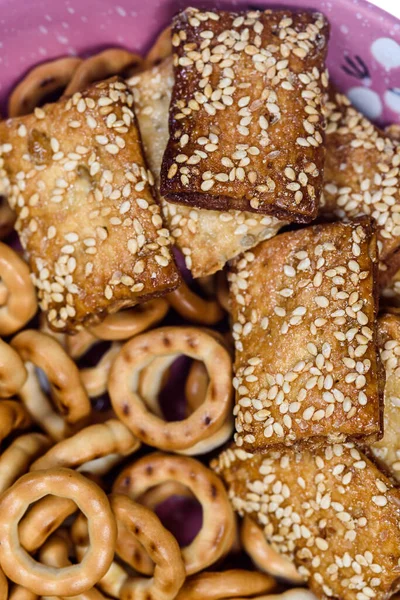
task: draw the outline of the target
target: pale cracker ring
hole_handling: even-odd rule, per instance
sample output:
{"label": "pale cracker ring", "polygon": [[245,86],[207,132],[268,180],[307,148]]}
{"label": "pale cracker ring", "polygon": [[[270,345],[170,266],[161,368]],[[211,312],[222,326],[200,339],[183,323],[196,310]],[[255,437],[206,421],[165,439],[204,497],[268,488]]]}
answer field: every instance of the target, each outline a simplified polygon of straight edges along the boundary
{"label": "pale cracker ring", "polygon": [[75,360],[80,358],[96,344],[99,342],[99,339],[86,329],[82,329],[82,330],[73,335],[61,334],[65,336],[65,348],[68,354],[71,358]]}
{"label": "pale cracker ring", "polygon": [[187,378],[185,384],[185,394],[188,408],[191,412],[195,410],[201,405],[204,400],[209,382],[208,372],[204,365],[204,363],[200,361],[194,361],[190,366]]}
{"label": "pale cracker ring", "polygon": [[62,467],[73,468],[81,467],[85,470],[85,463],[117,454],[121,458],[132,454],[139,449],[140,443],[123,423],[116,419],[111,419],[103,423],[91,425],[77,432],[73,436],[59,442],[51,448],[31,465],[31,471]]}
{"label": "pale cracker ring", "polygon": [[21,476],[27,471],[31,463],[48,449],[51,444],[50,439],[44,435],[39,433],[29,433],[20,436],[14,440],[0,456],[0,494],[5,491]]}
{"label": "pale cracker ring", "polygon": [[126,340],[143,332],[151,328],[161,321],[166,315],[169,309],[169,304],[164,298],[156,298],[145,303],[139,304],[132,308],[108,315],[101,323],[90,328],[89,331],[99,339],[109,341]]}
{"label": "pale cracker ring", "polygon": [[17,394],[24,384],[27,378],[27,372],[23,362],[18,353],[8,344],[1,339],[0,340],[0,398],[7,398]]}
{"label": "pale cracker ring", "polygon": [[108,350],[102,356],[96,366],[85,368],[80,370],[80,376],[84,387],[89,397],[92,398],[102,395],[107,391],[107,386],[109,374],[111,366],[121,347],[119,343],[114,342]]}
{"label": "pale cracker ring", "polygon": [[38,600],[39,596],[30,590],[21,586],[17,585],[13,585],[9,593],[8,600]]}
{"label": "pale cracker ring", "polygon": [[266,574],[254,571],[250,571],[239,569],[234,569],[222,572],[203,572],[187,579],[179,594],[177,595],[176,600],[218,600],[222,600],[231,597],[236,597],[245,595],[248,598],[271,591],[275,588],[276,584],[275,580],[270,576]]}
{"label": "pale cracker ring", "polygon": [[16,117],[32,113],[35,107],[37,107],[46,96],[59,90],[64,90],[69,83],[78,67],[82,62],[81,58],[73,57],[65,57],[46,62],[37,66],[32,69],[14,89],[9,98],[8,107],[8,117]]}
{"label": "pale cracker ring", "polygon": [[173,355],[170,355],[155,357],[140,373],[138,385],[138,392],[147,406],[153,414],[163,419],[162,411],[159,402],[159,394],[166,380],[168,380],[169,370],[170,367],[179,356],[177,353]]}
{"label": "pale cracker ring", "polygon": [[214,299],[203,299],[189,288],[185,282],[183,282],[176,290],[166,295],[166,298],[174,310],[184,319],[196,324],[207,325],[213,325],[219,322],[225,314],[218,302]]}
{"label": "pale cracker ring", "polygon": [[271,575],[271,576],[286,580],[294,585],[299,584],[304,584],[304,578],[300,575],[292,562],[286,557],[274,550],[267,541],[261,527],[253,521],[250,517],[246,515],[243,520],[240,535],[243,548],[258,569]]}
{"label": "pale cracker ring", "polygon": [[155,511],[156,507],[163,502],[173,496],[178,496],[193,499],[195,497],[188,487],[176,481],[167,481],[148,490],[136,500],[151,510]]}
{"label": "pale cracker ring", "polygon": [[37,300],[33,284],[30,278],[30,272],[28,266],[24,261],[17,253],[4,243],[0,242],[0,336],[7,336],[15,333],[27,324],[33,317],[37,311]]}
{"label": "pale cracker ring", "polygon": [[[13,581],[42,595],[72,596],[88,590],[106,573],[113,559],[116,537],[116,524],[106,496],[100,488],[78,473],[67,469],[50,469],[26,474],[2,495],[0,502],[0,561],[6,575]],[[51,570],[32,559],[20,545],[18,534],[18,524],[29,506],[49,494],[73,500],[81,511],[87,516],[91,544],[85,556],[80,564],[58,570]]]}
{"label": "pale cracker ring", "polygon": [[116,479],[113,488],[113,493],[124,493],[134,500],[138,500],[150,488],[169,481],[175,481],[187,487],[202,505],[203,513],[203,524],[200,531],[192,542],[181,551],[187,574],[192,574],[208,567],[228,552],[232,546],[235,534],[235,517],[226,491],[220,479],[211,471],[193,458],[157,453],[146,456],[125,468]]}
{"label": "pale cracker ring", "polygon": [[[230,413],[232,394],[231,374],[232,370],[231,360],[228,352],[214,337],[202,330],[189,327],[166,327],[153,330],[129,340],[122,348],[111,369],[109,379],[109,393],[112,405],[117,415],[131,430],[143,442],[164,450],[182,451],[192,447],[199,442],[209,438],[218,431]],[[139,377],[140,371],[150,363],[154,356],[176,355],[183,354],[204,362],[210,377],[210,382],[204,402],[194,413],[184,420],[176,422],[166,422],[150,412],[145,403],[138,393]]]}
{"label": "pale cracker ring", "polygon": [[49,381],[52,398],[67,423],[75,423],[91,413],[91,404],[81,381],[78,368],[58,342],[53,338],[41,332],[33,330],[25,330],[13,338],[11,342],[12,347],[16,349],[23,361],[32,363],[44,371]]}
{"label": "pale cracker ring", "polygon": [[120,75],[129,70],[129,76],[135,73],[140,67],[142,63],[142,59],[139,55],[120,48],[110,48],[88,58],[82,62],[74,73],[72,78],[65,90],[64,95],[69,96],[82,91],[92,83],[104,80],[114,75]]}
{"label": "pale cracker ring", "polygon": [[[49,538],[40,550],[40,561],[46,565],[55,568],[61,568],[73,565],[69,559],[69,545],[67,540],[62,536],[56,533]],[[94,587],[93,588],[76,596],[74,600],[106,600],[104,595]]]}
{"label": "pale cracker ring", "polygon": [[45,393],[42,389],[36,371],[35,365],[29,362],[24,364],[28,373],[28,378],[24,385],[19,391],[18,396],[32,418],[53,440],[58,441],[71,435],[71,428],[61,415],[56,412],[52,404]]}
{"label": "pale cracker ring", "polygon": [[143,65],[144,69],[149,69],[161,63],[162,61],[173,53],[172,39],[171,32],[171,26],[168,26],[159,34],[155,42],[150,49],[146,55]]}
{"label": "pale cracker ring", "polygon": [[28,412],[22,403],[14,400],[6,400],[0,399],[0,444],[11,432],[21,429],[26,429],[30,427],[32,423],[32,421]]}
{"label": "pale cracker ring", "polygon": [[[133,598],[137,600],[173,600],[181,587],[185,579],[185,568],[182,560],[180,548],[176,540],[170,532],[164,528],[157,516],[150,510],[124,495],[112,494],[110,498],[110,504],[117,521],[122,523],[132,536],[136,538],[142,545],[155,565],[153,577],[149,579],[141,577],[130,577],[122,587],[120,596],[121,600],[129,600]],[[118,555],[119,542],[117,537],[116,551]]]}

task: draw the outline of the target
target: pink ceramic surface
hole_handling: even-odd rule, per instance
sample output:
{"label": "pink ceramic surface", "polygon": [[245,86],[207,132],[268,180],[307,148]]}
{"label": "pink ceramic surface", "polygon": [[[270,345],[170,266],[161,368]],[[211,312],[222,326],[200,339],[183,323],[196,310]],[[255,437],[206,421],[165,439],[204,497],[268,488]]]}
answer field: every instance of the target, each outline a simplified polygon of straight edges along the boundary
{"label": "pink ceramic surface", "polygon": [[[112,45],[120,45],[138,51],[147,49],[158,32],[167,24],[174,13],[191,4],[201,7],[226,7],[236,10],[250,6],[260,8],[279,5],[279,2],[268,0],[252,0],[248,2],[241,0],[154,0],[0,0],[0,98],[4,111],[4,103],[11,87],[30,67],[40,62],[67,54],[89,55],[99,49]],[[316,9],[325,13],[331,24],[331,39],[329,49],[328,64],[333,80],[368,117],[382,123],[400,122],[400,22],[394,17],[363,0],[285,0],[280,4],[291,7]]]}

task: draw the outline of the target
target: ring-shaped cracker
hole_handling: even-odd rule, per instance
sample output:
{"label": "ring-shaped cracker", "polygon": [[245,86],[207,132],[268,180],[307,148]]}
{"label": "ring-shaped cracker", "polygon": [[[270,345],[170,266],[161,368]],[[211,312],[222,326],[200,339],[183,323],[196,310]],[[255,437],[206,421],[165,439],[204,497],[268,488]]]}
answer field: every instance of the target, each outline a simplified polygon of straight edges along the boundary
{"label": "ring-shaped cracker", "polygon": [[[231,359],[225,347],[205,331],[189,327],[166,327],[153,330],[129,340],[122,348],[111,368],[109,379],[109,393],[113,407],[117,415],[141,441],[160,449],[179,451],[186,450],[209,438],[220,429],[230,412],[232,395],[231,372]],[[167,422],[149,411],[144,400],[138,393],[140,371],[151,362],[154,357],[184,354],[192,358],[203,361],[207,369],[210,379],[205,400],[201,406],[183,421]]]}
{"label": "ring-shaped cracker", "polygon": [[75,423],[91,413],[91,404],[81,381],[78,368],[58,342],[53,338],[41,332],[33,330],[25,330],[13,338],[11,342],[12,347],[17,350],[24,362],[32,363],[37,367],[44,371],[48,379],[52,398],[67,423]]}
{"label": "ring-shaped cracker", "polygon": [[[185,569],[182,559],[180,548],[176,540],[170,532],[164,528],[157,516],[149,509],[133,501],[125,495],[110,495],[110,501],[111,507],[118,523],[122,524],[129,534],[139,541],[155,564],[154,573],[151,579],[146,579],[142,577],[130,577],[125,583],[121,590],[120,600],[129,600],[133,598],[137,600],[173,600],[181,587],[185,579]],[[119,542],[117,537],[116,551],[118,555]]]}
{"label": "ring-shaped cracker", "polygon": [[34,471],[52,468],[65,467],[74,469],[83,465],[88,462],[115,455],[122,457],[132,454],[140,447],[140,443],[123,423],[115,418],[102,423],[91,425],[79,431],[73,436],[59,442],[51,448],[31,465],[30,471]]}
{"label": "ring-shaped cracker", "polygon": [[36,458],[44,453],[49,447],[51,443],[50,439],[44,435],[39,433],[29,433],[20,436],[15,439],[0,456],[0,494],[7,490],[14,482],[28,470],[30,465]]}
{"label": "ring-shaped cracker", "polygon": [[28,266],[24,261],[17,253],[4,243],[0,242],[0,336],[8,336],[18,331],[30,321],[37,311],[37,301]]}
{"label": "ring-shaped cracker", "polygon": [[[2,495],[0,503],[0,561],[6,575],[13,581],[41,595],[72,596],[88,590],[106,573],[113,559],[116,539],[116,524],[106,496],[101,489],[79,473],[66,469],[50,469],[26,474]],[[18,534],[18,524],[30,505],[49,494],[73,500],[87,518],[91,543],[85,556],[80,564],[58,570],[50,569],[36,561],[21,547]]]}
{"label": "ring-shaped cracker", "polygon": [[139,304],[132,308],[108,315],[101,323],[90,328],[90,333],[102,340],[113,341],[126,340],[141,333],[154,326],[164,318],[169,309],[169,305],[167,301],[162,298],[156,298],[145,303]]}
{"label": "ring-shaped cracker", "polygon": [[184,585],[175,600],[225,600],[229,597],[245,596],[250,597],[271,591],[275,586],[275,580],[267,574],[239,569],[235,569],[222,572],[203,572],[187,579]]}
{"label": "ring-shaped cracker", "polygon": [[29,414],[22,403],[14,400],[6,400],[0,399],[0,443],[12,432],[19,429],[27,429],[32,423],[32,421]]}
{"label": "ring-shaped cracker", "polygon": [[33,68],[14,89],[10,96],[8,104],[8,117],[17,117],[31,113],[41,102],[45,97],[59,90],[62,91],[67,87],[79,65],[82,63],[82,59],[75,57],[65,57],[46,62]]}
{"label": "ring-shaped cracker", "polygon": [[16,394],[23,386],[27,378],[27,372],[23,362],[18,353],[7,343],[0,338],[0,398],[7,398]]}
{"label": "ring-shaped cracker", "polygon": [[74,73],[65,91],[65,95],[72,95],[77,92],[80,92],[93,83],[104,80],[115,75],[121,75],[125,73],[129,70],[129,77],[138,70],[142,62],[142,58],[138,55],[123,49],[117,48],[110,48],[88,58],[82,62]]}
{"label": "ring-shaped cracker", "polygon": [[113,488],[113,493],[122,493],[137,501],[148,490],[160,484],[170,481],[177,482],[187,487],[201,504],[203,511],[203,524],[201,530],[190,544],[181,550],[187,574],[192,574],[206,568],[223,556],[230,550],[235,536],[235,519],[229,499],[221,480],[217,477],[207,468],[193,458],[169,455],[161,453],[156,453],[146,456],[124,469],[115,481]]}
{"label": "ring-shaped cracker", "polygon": [[304,583],[304,578],[300,575],[292,562],[287,558],[273,549],[266,539],[261,527],[246,515],[243,520],[240,535],[243,548],[250,557],[258,569],[271,575],[271,576],[286,580],[294,585]]}
{"label": "ring-shaped cracker", "polygon": [[221,307],[216,299],[204,299],[190,289],[186,283],[182,282],[178,288],[172,292],[166,295],[166,298],[174,310],[184,319],[197,324],[206,325],[213,325],[219,322],[225,314]]}

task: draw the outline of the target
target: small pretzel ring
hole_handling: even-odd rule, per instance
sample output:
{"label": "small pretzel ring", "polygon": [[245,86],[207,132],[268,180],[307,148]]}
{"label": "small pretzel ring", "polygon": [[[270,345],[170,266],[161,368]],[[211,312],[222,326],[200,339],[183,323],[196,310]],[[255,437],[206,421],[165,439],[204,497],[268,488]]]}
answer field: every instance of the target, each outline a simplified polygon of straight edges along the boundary
{"label": "small pretzel ring", "polygon": [[9,397],[14,395],[21,389],[25,382],[28,375],[23,362],[18,353],[7,343],[0,339],[0,397],[3,398]]}
{"label": "small pretzel ring", "polygon": [[78,432],[73,436],[59,442],[47,451],[48,452],[36,460],[31,466],[31,471],[42,470],[57,467],[77,468],[87,462],[117,454],[123,456],[129,455],[136,451],[141,445],[138,441],[124,424],[116,419],[112,419],[104,423],[91,425]]}
{"label": "small pretzel ring", "polygon": [[19,429],[27,429],[33,423],[23,404],[20,403],[14,400],[1,400],[0,401],[0,443],[12,432]]}
{"label": "small pretzel ring", "polygon": [[192,412],[196,410],[204,401],[209,383],[208,373],[203,362],[199,361],[194,361],[190,366],[187,378],[185,384],[185,396],[188,408]]}
{"label": "small pretzel ring", "polygon": [[25,362],[30,362],[44,371],[49,381],[52,396],[58,408],[68,423],[74,423],[91,413],[91,404],[80,379],[78,368],[58,342],[50,336],[35,330],[25,330],[12,339],[11,344],[17,351]]}
{"label": "small pretzel ring", "polygon": [[[106,573],[113,559],[116,539],[116,524],[107,498],[102,490],[79,473],[66,469],[50,469],[26,474],[4,493],[0,501],[0,562],[5,573],[11,580],[41,595],[72,596],[88,590]],[[56,570],[48,568],[34,560],[20,545],[18,534],[18,524],[29,506],[49,494],[73,500],[87,518],[91,543],[85,556],[80,564]]]}
{"label": "small pretzel ring", "polygon": [[129,69],[129,76],[138,69],[142,62],[142,58],[138,55],[123,49],[117,48],[110,48],[83,61],[74,73],[64,93],[67,96],[83,90],[92,83],[106,79],[111,76],[115,75],[122,74]]}
{"label": "small pretzel ring", "polygon": [[203,299],[189,288],[185,282],[181,282],[183,283],[174,291],[166,295],[166,298],[174,310],[185,319],[196,324],[211,325],[218,323],[222,319],[225,314],[218,302],[214,299]]}
{"label": "small pretzel ring", "polygon": [[74,57],[65,57],[41,64],[31,70],[24,78],[14,89],[10,96],[8,106],[8,117],[16,117],[28,114],[33,112],[34,108],[38,106],[45,97],[59,90],[63,90],[69,83],[82,60]]}
{"label": "small pretzel ring", "polygon": [[171,26],[168,26],[159,34],[155,42],[150,49],[145,58],[143,66],[146,70],[161,63],[162,61],[173,53],[172,39],[171,30]]}
{"label": "small pretzel ring", "polygon": [[0,194],[0,239],[3,239],[9,235],[13,230],[16,219],[16,214],[11,208],[7,199],[5,195]]}
{"label": "small pretzel ring", "polygon": [[80,370],[80,376],[84,387],[89,397],[94,398],[106,393],[109,374],[113,361],[120,351],[121,345],[115,342],[114,342],[108,350],[102,356],[96,366],[85,368]]}
{"label": "small pretzel ring", "polygon": [[[72,564],[69,559],[69,545],[67,540],[62,536],[54,533],[46,542],[40,550],[40,561],[46,565],[55,568],[61,568],[73,565]],[[75,600],[106,600],[102,593],[94,587],[86,592],[81,593]]]}
{"label": "small pretzel ring", "polygon": [[294,584],[304,583],[304,579],[298,572],[296,568],[290,560],[273,549],[266,539],[261,527],[256,524],[247,514],[243,519],[241,531],[241,541],[244,549],[258,569],[271,575],[288,581]]}
{"label": "small pretzel ring", "polygon": [[4,574],[1,568],[0,569],[0,599],[3,600],[7,600],[8,596],[8,584],[7,579]]}
{"label": "small pretzel ring", "polygon": [[[142,544],[155,565],[153,577],[147,580],[141,577],[130,577],[122,587],[120,596],[121,600],[128,600],[133,597],[137,600],[172,600],[177,594],[185,579],[185,568],[182,560],[180,548],[176,540],[170,532],[164,528],[157,516],[150,510],[123,495],[110,495],[110,501],[111,507],[118,523],[122,524],[125,529]],[[117,536],[116,552],[118,555],[119,541]]]}
{"label": "small pretzel ring", "polygon": [[0,494],[10,487],[16,480],[26,472],[30,465],[35,459],[46,451],[50,445],[50,440],[42,434],[36,433],[30,433],[20,436],[14,440],[0,456]]}
{"label": "small pretzel ring", "polygon": [[203,513],[203,524],[202,528],[193,541],[181,551],[187,574],[193,574],[212,564],[227,553],[231,548],[235,534],[235,519],[229,499],[221,480],[202,464],[194,459],[181,456],[176,456],[159,453],[155,453],[144,457],[133,464],[128,466],[120,473],[113,486],[113,493],[122,493],[128,495],[131,499],[136,500],[149,489],[167,481],[175,481],[184,485],[190,490],[202,505]]}
{"label": "small pretzel ring", "polygon": [[89,350],[96,344],[99,342],[98,338],[86,329],[82,329],[82,330],[73,335],[63,334],[60,335],[65,335],[65,347],[68,354],[71,358],[75,360],[81,358]]}
{"label": "small pretzel ring", "polygon": [[46,496],[37,502],[21,520],[19,526],[19,537],[21,546],[29,553],[34,553],[45,543],[49,536],[59,528],[66,519],[78,510],[77,506],[73,500],[64,497],[50,496]]}
{"label": "small pretzel ring", "polygon": [[276,584],[275,580],[271,577],[263,573],[237,569],[221,572],[205,572],[188,578],[175,600],[217,600],[225,599],[231,596],[235,597],[240,596],[252,597],[258,594],[268,592],[274,588]]}
{"label": "small pretzel ring", "polygon": [[[202,330],[188,327],[166,327],[147,332],[128,341],[122,348],[111,369],[109,379],[109,393],[112,405],[117,415],[139,439],[148,444],[164,450],[185,450],[208,438],[218,431],[230,412],[232,395],[231,372],[231,360],[228,352],[215,338]],[[204,362],[210,377],[210,382],[204,402],[192,415],[182,421],[176,422],[166,422],[149,411],[144,400],[138,393],[140,371],[149,364],[154,356],[183,354]]]}
{"label": "small pretzel ring", "polygon": [[194,497],[193,493],[184,485],[176,481],[168,481],[150,489],[138,498],[138,502],[151,510],[155,511],[157,506],[173,496],[178,496],[193,499]]}
{"label": "small pretzel ring", "polygon": [[18,585],[14,585],[9,593],[8,600],[38,600],[39,596],[30,590]]}
{"label": "small pretzel ring", "polygon": [[17,253],[4,243],[0,242],[0,336],[6,336],[11,335],[23,327],[30,321],[37,311],[37,301],[28,266],[23,259],[19,257]]}
{"label": "small pretzel ring", "polygon": [[169,309],[169,304],[163,298],[158,298],[138,305],[131,309],[120,311],[114,314],[109,315],[98,325],[91,327],[89,331],[99,339],[111,341],[126,340],[141,333],[154,326],[164,318]]}

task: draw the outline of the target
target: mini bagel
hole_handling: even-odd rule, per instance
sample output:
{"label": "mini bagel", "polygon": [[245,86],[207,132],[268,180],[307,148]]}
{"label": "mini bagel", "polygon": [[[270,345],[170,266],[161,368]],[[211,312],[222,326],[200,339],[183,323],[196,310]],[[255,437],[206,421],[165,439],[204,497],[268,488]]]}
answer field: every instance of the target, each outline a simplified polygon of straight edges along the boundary
{"label": "mini bagel", "polygon": [[142,59],[139,55],[120,48],[110,48],[93,56],[88,58],[82,62],[80,64],[74,73],[65,90],[65,95],[72,95],[83,90],[92,83],[106,79],[113,75],[123,74],[129,70],[129,76],[138,70],[142,63]]}
{"label": "mini bagel", "polygon": [[28,412],[22,404],[14,400],[0,400],[0,443],[12,432],[19,429],[26,429],[31,426],[32,422]]}
{"label": "mini bagel", "polygon": [[50,439],[42,434],[36,433],[29,433],[20,436],[15,439],[0,456],[0,494],[10,487],[15,481],[27,471],[31,463],[48,449],[51,443]]}
{"label": "mini bagel", "polygon": [[[72,596],[88,590],[104,575],[112,562],[116,539],[116,524],[106,496],[100,488],[78,473],[67,469],[51,469],[27,474],[22,477],[2,495],[0,502],[0,561],[5,574],[13,581],[41,595]],[[81,564],[56,570],[48,568],[32,559],[21,547],[18,534],[18,524],[29,506],[49,494],[73,500],[88,519],[91,544]]]}
{"label": "mini bagel", "polygon": [[178,288],[172,292],[166,295],[166,298],[175,311],[186,320],[196,324],[211,325],[218,323],[224,317],[224,312],[216,299],[204,299],[191,290],[184,281]]}
{"label": "mini bagel", "polygon": [[99,324],[90,328],[90,332],[99,339],[111,341],[125,340],[137,335],[154,326],[164,318],[169,309],[169,304],[164,298],[157,298],[137,305],[131,309],[124,310],[108,316]]}
{"label": "mini bagel", "polygon": [[146,456],[125,468],[116,479],[113,488],[113,493],[121,493],[127,495],[133,500],[137,500],[152,487],[170,481],[177,482],[187,487],[199,501],[203,510],[203,527],[191,543],[181,551],[187,574],[192,574],[206,568],[223,556],[230,550],[235,536],[235,520],[229,499],[220,479],[201,463],[191,458],[157,453]]}
{"label": "mini bagel", "polygon": [[171,26],[168,26],[159,34],[155,42],[147,54],[144,61],[144,68],[149,69],[161,63],[162,61],[173,53],[172,39],[171,30]]}
{"label": "mini bagel", "polygon": [[[185,568],[182,560],[181,553],[178,543],[169,531],[165,529],[158,518],[153,512],[124,495],[110,495],[110,505],[118,522],[122,523],[125,529],[140,542],[155,565],[153,577],[149,579],[138,577],[129,577],[121,589],[120,600],[128,600],[133,597],[137,600],[173,600],[181,587],[185,579]],[[119,541],[117,537],[116,551],[118,555]]]}
{"label": "mini bagel", "polygon": [[280,578],[295,584],[300,584],[304,583],[304,579],[298,572],[296,568],[290,560],[273,549],[271,545],[266,541],[262,528],[253,521],[249,516],[245,516],[242,523],[241,532],[241,540],[243,548],[250,557],[257,568],[264,572],[268,573],[272,576]]}
{"label": "mini bagel", "polygon": [[68,423],[75,423],[90,414],[91,408],[90,402],[80,379],[78,368],[58,342],[50,336],[35,330],[25,330],[13,338],[11,345],[19,354],[23,361],[32,363],[44,371],[49,381],[52,397],[58,409]]}
{"label": "mini bagel", "polygon": [[257,572],[238,569],[221,572],[204,572],[188,578],[176,598],[176,600],[205,600],[223,600],[232,597],[244,596],[247,598],[253,597],[262,593],[271,591],[276,585],[275,580],[268,575]]}
{"label": "mini bagel", "polygon": [[101,424],[90,425],[68,438],[57,443],[31,465],[30,471],[42,470],[57,467],[78,468],[88,462],[103,458],[108,458],[112,455],[125,456],[132,454],[140,447],[140,443],[123,423],[114,418]]}
{"label": "mini bagel", "polygon": [[39,65],[31,70],[14,89],[10,96],[8,104],[8,117],[14,117],[21,116],[33,112],[34,108],[38,106],[45,97],[59,90],[61,91],[65,89],[71,80],[77,68],[82,62],[81,58],[71,57],[65,57],[54,60]]}
{"label": "mini bagel", "polygon": [[28,375],[23,362],[18,353],[7,343],[0,339],[0,398],[7,398],[16,394],[21,389],[25,382]]}
{"label": "mini bagel", "polygon": [[[113,407],[117,415],[131,430],[136,436],[144,442],[164,450],[182,451],[192,447],[199,442],[209,438],[220,429],[230,412],[232,395],[231,374],[231,359],[226,349],[212,336],[202,330],[188,327],[167,327],[154,330],[133,338],[124,345],[112,366],[109,379],[109,393]],[[205,400],[195,412],[183,421],[175,422],[168,422],[149,412],[144,400],[138,393],[140,371],[149,364],[154,357],[183,354],[204,362],[210,377],[210,381]]]}
{"label": "mini bagel", "polygon": [[28,266],[24,261],[17,253],[4,243],[0,242],[0,336],[7,336],[13,334],[23,327],[30,321],[37,311],[37,301]]}

